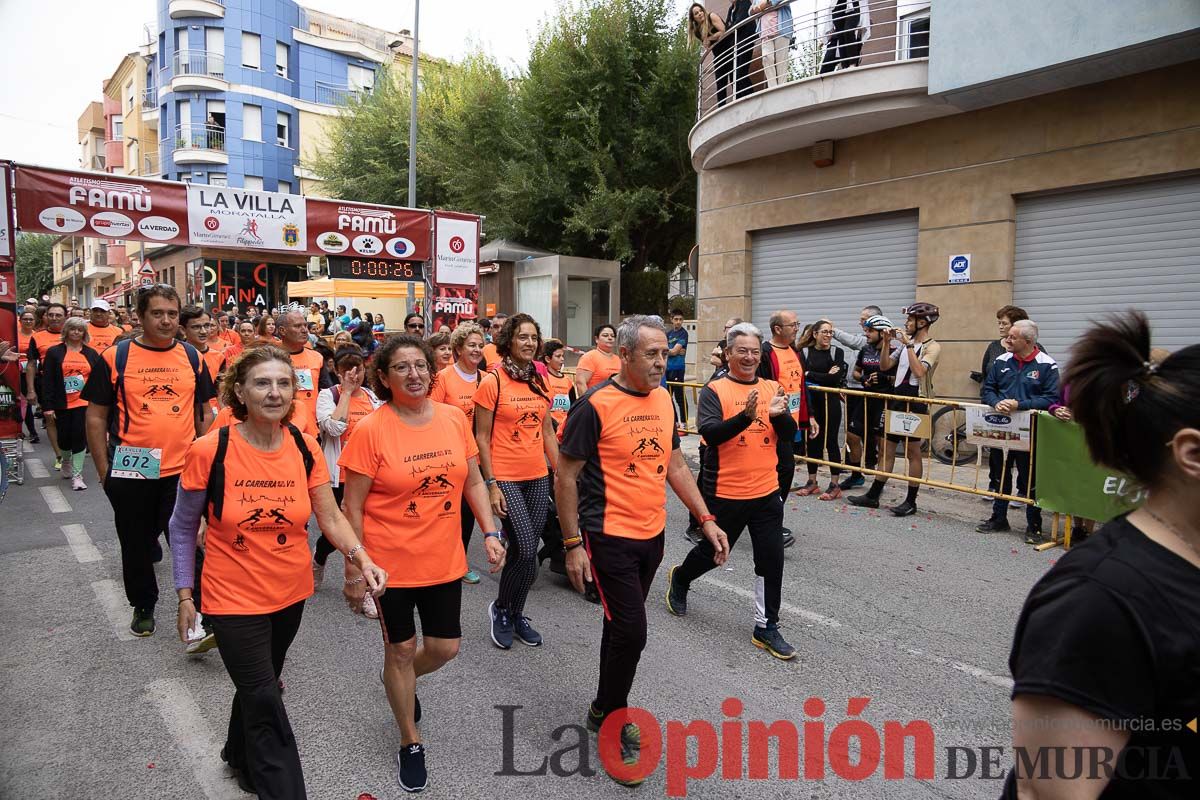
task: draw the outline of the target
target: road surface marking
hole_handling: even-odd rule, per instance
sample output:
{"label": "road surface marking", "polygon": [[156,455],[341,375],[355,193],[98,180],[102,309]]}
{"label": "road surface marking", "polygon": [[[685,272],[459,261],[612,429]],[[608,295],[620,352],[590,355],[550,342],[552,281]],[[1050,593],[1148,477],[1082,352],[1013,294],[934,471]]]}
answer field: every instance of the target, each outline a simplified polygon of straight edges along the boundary
{"label": "road surface marking", "polygon": [[[780,603],[780,610],[805,619],[822,626],[834,628],[839,628],[843,625],[837,620],[815,612],[796,606],[785,601]],[[754,602],[756,598],[754,593],[748,589],[727,583],[711,577],[706,576],[701,580]]]}
{"label": "road surface marking", "polygon": [[963,662],[947,659],[915,649],[906,648],[906,652],[920,659],[957,670],[991,684],[1010,691],[1014,685],[1011,679],[996,675],[980,668]]}
{"label": "road surface marking", "polygon": [[70,513],[72,509],[62,492],[57,486],[41,486],[39,490],[48,506],[51,513]]}
{"label": "road surface marking", "polygon": [[118,640],[127,641],[135,638],[129,628],[129,622],[131,618],[131,609],[128,605],[123,592],[113,580],[102,580],[91,583],[95,595],[97,600],[104,610]]}
{"label": "road surface marking", "polygon": [[83,525],[77,524],[60,526],[76,558],[79,563],[89,563],[102,560],[102,555],[94,544]]}
{"label": "road surface marking", "polygon": [[177,679],[162,679],[148,684],[147,689],[176,744],[179,748],[207,800],[234,800],[246,797],[233,781],[227,777],[224,768],[213,755],[220,749],[197,703],[185,684]]}
{"label": "road surface marking", "polygon": [[25,458],[24,463],[26,468],[29,472],[31,477],[35,479],[41,479],[48,478],[49,474],[45,466],[41,460],[37,458]]}

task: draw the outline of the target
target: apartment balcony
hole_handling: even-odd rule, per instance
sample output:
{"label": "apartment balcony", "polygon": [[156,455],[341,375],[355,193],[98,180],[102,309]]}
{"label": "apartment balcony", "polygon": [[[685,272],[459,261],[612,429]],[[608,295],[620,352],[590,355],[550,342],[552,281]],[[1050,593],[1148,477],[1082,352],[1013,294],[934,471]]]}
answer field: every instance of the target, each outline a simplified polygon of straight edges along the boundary
{"label": "apartment balcony", "polygon": [[104,159],[105,169],[111,169],[124,168],[125,143],[122,137],[114,139],[103,141]]}
{"label": "apartment balcony", "polygon": [[[710,169],[811,146],[820,140],[837,140],[960,113],[942,98],[929,96],[928,68],[930,5],[912,0],[872,0],[861,5],[870,18],[833,20],[828,11],[811,12],[811,3],[794,2],[792,41],[752,35],[761,19],[754,17],[729,30],[722,39],[730,44],[713,48],[702,58],[699,74],[697,121],[688,138],[693,165],[696,170]],[[778,54],[773,63],[762,58],[762,49],[775,43]]]}
{"label": "apartment balcony", "polygon": [[180,125],[175,128],[172,158],[176,164],[193,164],[226,165],[230,162],[225,147],[225,130],[219,126],[207,125]]}
{"label": "apartment balcony", "polygon": [[[220,53],[200,50],[185,50],[176,52],[173,56],[169,85],[171,91],[225,91],[228,87],[224,73],[224,55]],[[166,77],[165,69],[160,71],[160,85],[164,85],[161,79]]]}
{"label": "apartment balcony", "polygon": [[158,95],[157,87],[151,86],[143,89],[141,93],[140,104],[140,108],[143,120],[153,120],[157,118],[159,112]]}
{"label": "apartment balcony", "polygon": [[194,17],[217,18],[225,18],[225,0],[170,0],[168,7],[170,19],[177,19]]}
{"label": "apartment balcony", "polygon": [[315,81],[315,102],[322,105],[343,106],[352,99],[356,99],[371,92],[370,87],[352,87],[320,81]]}
{"label": "apartment balcony", "polygon": [[85,264],[82,275],[83,281],[102,280],[113,277],[117,274],[116,267],[98,262],[93,264]]}
{"label": "apartment balcony", "polygon": [[159,155],[156,151],[155,153],[146,153],[142,155],[141,171],[140,175],[147,176],[155,176],[161,174]]}

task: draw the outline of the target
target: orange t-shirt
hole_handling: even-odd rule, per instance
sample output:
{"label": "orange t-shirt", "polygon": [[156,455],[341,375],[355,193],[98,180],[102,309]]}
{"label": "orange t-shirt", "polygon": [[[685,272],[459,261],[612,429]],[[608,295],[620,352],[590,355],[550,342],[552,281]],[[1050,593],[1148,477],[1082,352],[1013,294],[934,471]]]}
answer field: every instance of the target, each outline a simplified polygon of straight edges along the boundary
{"label": "orange t-shirt", "polygon": [[32,334],[28,335],[18,330],[18,340],[19,368],[22,375],[21,380],[24,381],[24,375],[28,362],[28,354],[29,344],[32,338]]}
{"label": "orange t-shirt", "polygon": [[211,401],[215,393],[207,368],[201,358],[198,383],[186,350],[190,345],[176,341],[164,349],[152,348],[131,339],[124,379],[124,392],[118,390],[115,361],[118,348],[112,346],[101,355],[107,374],[93,377],[84,389],[84,400],[116,408],[111,417],[110,434],[119,444],[142,448],[161,448],[160,478],[181,473],[188,446],[195,437],[195,405]]}
{"label": "orange t-shirt", "polygon": [[46,329],[35,330],[29,338],[26,352],[30,360],[38,359],[37,371],[39,375],[43,372],[43,362],[46,354],[50,348],[62,342],[62,332],[54,333]]}
{"label": "orange t-shirt", "polygon": [[576,370],[591,370],[591,377],[587,380],[586,388],[589,389],[607,379],[620,371],[620,358],[614,353],[606,354],[598,349],[593,349],[583,355],[577,365]]}
{"label": "orange t-shirt", "polygon": [[238,422],[233,415],[232,406],[224,406],[219,409],[210,428],[210,431],[226,426],[234,424]]}
{"label": "orange t-shirt", "polygon": [[713,393],[720,405],[722,419],[729,419],[742,412],[746,406],[749,393],[757,388],[758,394],[757,402],[758,418],[740,434],[716,447],[708,445],[706,449],[705,477],[715,479],[715,493],[720,498],[741,500],[762,498],[778,491],[777,456],[776,450],[778,438],[769,416],[770,404],[779,387],[779,383],[761,378],[752,383],[743,383],[727,375],[709,382],[701,391],[701,403],[706,402],[705,393]]}
{"label": "orange t-shirt", "polygon": [[[359,389],[351,397],[347,413],[346,428],[340,437],[341,442],[344,449],[352,434],[360,422],[372,413],[376,407],[365,390]],[[345,484],[345,469],[341,468],[339,474],[339,484]]]}
{"label": "orange t-shirt", "polygon": [[[789,396],[789,407],[793,409],[793,417],[799,425],[800,419],[800,409],[803,405],[803,393],[806,392],[803,366],[798,355],[792,347],[778,347],[772,344],[767,345],[774,350],[779,366],[777,378],[778,382]],[[763,353],[764,359],[769,357],[770,351]]]}
{"label": "orange t-shirt", "polygon": [[118,326],[111,324],[101,327],[96,326],[89,322],[87,326],[89,337],[88,345],[99,353],[102,353],[115,342],[116,338],[124,333]]}
{"label": "orange t-shirt", "polygon": [[[224,353],[211,346],[200,354],[208,369],[210,377],[216,385],[219,374],[225,369]],[[219,405],[215,396],[211,402],[211,406],[215,413],[219,410]]]}
{"label": "orange t-shirt", "polygon": [[493,343],[489,342],[482,347],[483,363],[482,368],[487,370],[501,363],[503,359],[498,353],[496,347]]}
{"label": "orange t-shirt", "polygon": [[211,334],[207,341],[208,346],[212,349],[218,352],[222,352],[230,346],[229,343],[219,336],[212,336]]}
{"label": "orange t-shirt", "polygon": [[[315,410],[312,415],[308,414],[303,400],[295,399],[294,404],[296,408],[292,416],[291,423],[296,426],[298,430],[316,439],[318,436],[319,430],[315,422]],[[209,430],[214,430],[221,427],[234,424],[239,421],[234,417],[231,405],[218,408],[213,422]],[[312,416],[311,425],[308,419]]]}
{"label": "orange t-shirt", "polygon": [[565,374],[557,377],[548,371],[543,378],[547,386],[548,393],[552,401],[551,414],[556,423],[557,429],[561,430],[571,405],[571,393],[574,385],[571,377]]}
{"label": "orange t-shirt", "polygon": [[362,540],[374,561],[388,572],[388,587],[413,587],[430,586],[459,580],[468,569],[461,536],[461,498],[468,474],[468,461],[479,454],[464,413],[453,405],[434,402],[432,420],[420,427],[404,423],[389,403],[377,409],[360,422],[342,452],[338,464],[345,469],[373,479],[364,504]]}
{"label": "orange t-shirt", "polygon": [[62,362],[62,372],[67,403],[66,408],[71,409],[86,407],[89,403],[80,397],[82,391],[91,372],[91,365],[87,358],[81,351],[77,352],[67,349]]}
{"label": "orange t-shirt", "polygon": [[[514,380],[502,369],[485,374],[475,393],[474,400],[476,405],[494,412],[491,440],[491,468],[495,479],[505,481],[521,481],[538,479],[549,474],[544,454],[543,421],[550,405],[545,397],[540,396],[526,383]],[[499,403],[496,397],[499,385]]]}
{"label": "orange t-shirt", "polygon": [[[303,436],[315,464],[306,479],[302,456],[291,434],[284,430],[280,447],[275,452],[263,452],[249,445],[236,425],[230,428],[228,447],[224,458],[225,484],[222,518],[218,520],[209,512],[202,586],[204,613],[238,615],[269,614],[313,595],[313,581],[306,525],[312,512],[309,491],[329,482],[328,470],[320,447],[311,436]],[[191,443],[179,486],[188,491],[206,490],[218,443],[217,429]]]}
{"label": "orange t-shirt", "polygon": [[[319,385],[321,372],[324,367],[324,356],[312,349],[307,347],[296,353],[290,353],[295,373],[296,390],[295,397],[297,401],[303,401],[304,407],[312,418],[314,427],[316,424],[316,403],[317,395],[320,389]],[[300,412],[298,408],[294,417]]]}
{"label": "orange t-shirt", "polygon": [[568,416],[561,440],[560,451],[563,455],[584,462],[578,481],[579,495],[579,522],[580,530],[633,539],[652,539],[664,530],[666,519],[665,489],[668,466],[673,450],[679,447],[672,400],[665,389],[657,387],[647,394],[641,394],[611,382],[579,399]]}
{"label": "orange t-shirt", "polygon": [[474,416],[474,396],[482,376],[482,372],[477,372],[476,379],[471,381],[464,380],[458,372],[453,363],[438,372],[429,397],[436,402],[444,403],[456,406],[466,414],[469,424],[473,424]]}

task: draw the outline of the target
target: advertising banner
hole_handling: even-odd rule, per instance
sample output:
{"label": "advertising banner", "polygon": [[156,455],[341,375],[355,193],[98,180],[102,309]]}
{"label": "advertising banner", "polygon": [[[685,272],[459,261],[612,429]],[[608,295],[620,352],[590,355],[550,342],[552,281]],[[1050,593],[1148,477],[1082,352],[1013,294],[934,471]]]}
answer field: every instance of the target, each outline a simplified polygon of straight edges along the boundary
{"label": "advertising banner", "polygon": [[131,239],[163,244],[187,244],[187,196],[184,185],[122,176],[25,167],[17,167],[15,180],[17,225],[21,231],[58,235],[69,234],[116,239]]}
{"label": "advertising banner", "polygon": [[307,204],[308,249],[311,253],[350,257],[400,259],[408,261],[427,261],[430,257],[431,214],[424,211],[332,200],[310,199]]}
{"label": "advertising banner", "polygon": [[0,162],[0,264],[11,264],[15,258],[15,225],[13,219],[11,200],[10,162]]}
{"label": "advertising banner", "polygon": [[[6,361],[0,363],[0,439],[12,439],[21,437],[21,420],[19,396],[22,392],[19,363]],[[15,271],[13,264],[0,264],[0,339],[16,347],[18,326],[16,310],[17,292]],[[0,206],[0,213],[4,213],[4,206],[8,205],[6,193]],[[6,169],[5,165],[0,165],[0,173]]]}
{"label": "advertising banner", "polygon": [[255,250],[266,250],[304,253],[307,241],[306,214],[306,199],[302,196],[196,184],[187,184],[187,217],[190,243],[194,245]]}
{"label": "advertising banner", "polygon": [[1091,460],[1081,428],[1075,423],[1062,421],[1047,413],[1039,413],[1035,459],[1036,489],[1038,503],[1043,509],[1104,522],[1136,508],[1145,498],[1145,493],[1133,480],[1122,474],[1096,464]]}
{"label": "advertising banner", "polygon": [[434,283],[439,286],[478,286],[479,222],[479,218],[439,211],[435,216],[436,235]]}
{"label": "advertising banner", "polygon": [[1010,450],[1028,452],[1031,445],[1031,411],[1019,411],[1006,414],[998,412],[988,406],[967,406],[966,411],[966,442],[978,446],[996,447]]}
{"label": "advertising banner", "polygon": [[442,287],[437,290],[437,295],[433,297],[431,305],[432,324],[431,331],[435,333],[445,324],[454,330],[461,322],[475,320],[477,316],[479,291],[477,287]]}

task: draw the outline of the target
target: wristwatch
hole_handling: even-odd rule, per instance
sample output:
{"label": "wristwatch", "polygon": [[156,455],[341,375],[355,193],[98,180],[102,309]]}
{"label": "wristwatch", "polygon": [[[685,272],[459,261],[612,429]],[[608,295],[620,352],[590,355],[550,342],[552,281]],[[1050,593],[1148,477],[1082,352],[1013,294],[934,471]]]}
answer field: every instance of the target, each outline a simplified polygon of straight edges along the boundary
{"label": "wristwatch", "polygon": [[501,545],[506,545],[506,541],[502,531],[485,532],[483,534],[484,539],[495,538],[499,541]]}

